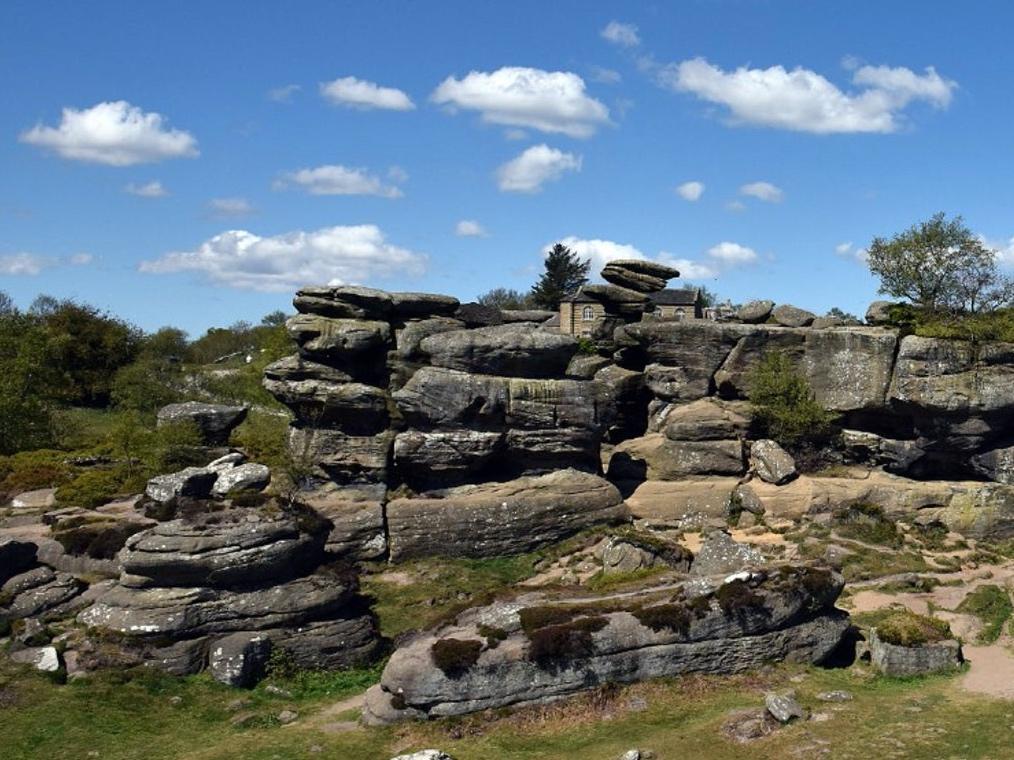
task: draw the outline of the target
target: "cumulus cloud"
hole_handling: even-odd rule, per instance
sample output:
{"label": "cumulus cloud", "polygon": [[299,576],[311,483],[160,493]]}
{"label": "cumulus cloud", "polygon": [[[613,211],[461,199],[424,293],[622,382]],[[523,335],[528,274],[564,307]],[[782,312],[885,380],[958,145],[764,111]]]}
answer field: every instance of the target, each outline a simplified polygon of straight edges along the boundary
{"label": "cumulus cloud", "polygon": [[689,181],[679,185],[676,189],[676,193],[684,199],[691,202],[695,202],[700,199],[705,189],[705,185],[701,182],[697,181]]}
{"label": "cumulus cloud", "polygon": [[321,95],[331,103],[347,107],[365,110],[377,109],[401,111],[413,110],[415,105],[407,94],[399,89],[380,86],[372,82],[349,76],[320,84]]}
{"label": "cumulus cloud", "polygon": [[862,66],[852,71],[853,92],[846,92],[818,73],[801,67],[789,70],[780,65],[762,69],[740,67],[733,71],[725,71],[701,57],[660,67],[657,75],[660,84],[676,91],[693,93],[700,99],[727,107],[731,122],[822,134],[833,133],[887,133],[897,131],[903,123],[903,110],[913,102],[921,101],[939,109],[948,107],[957,84],[940,76],[933,67],[927,67],[921,75],[905,67]]}
{"label": "cumulus cloud", "polygon": [[72,255],[69,259],[69,264],[76,266],[83,266],[92,263],[94,258],[92,254],[83,252]]}
{"label": "cumulus cloud", "polygon": [[167,128],[163,115],[152,112],[147,113],[125,101],[101,102],[88,109],[63,108],[60,126],[52,127],[39,124],[21,134],[19,138],[22,142],[55,152],[63,158],[115,166],[125,166],[159,161],[172,158],[192,158],[198,155],[197,140],[189,132]]}
{"label": "cumulus cloud", "polygon": [[488,233],[478,221],[474,220],[461,220],[456,224],[455,231],[456,235],[462,237],[487,237]]}
{"label": "cumulus cloud", "polygon": [[737,265],[753,263],[758,258],[756,253],[753,249],[734,242],[723,241],[710,248],[707,252],[707,255],[726,265]]}
{"label": "cumulus cloud", "polygon": [[855,247],[851,241],[846,241],[835,246],[835,253],[839,256],[853,259],[860,263],[865,264],[868,259],[868,252],[866,248],[860,247]]}
{"label": "cumulus cloud", "polygon": [[[312,195],[370,195],[391,198],[399,198],[404,194],[396,185],[383,182],[379,177],[362,168],[352,168],[341,165],[323,165],[317,167],[301,169],[284,175],[274,183],[275,189],[284,189],[291,185],[299,188]],[[402,182],[407,176],[399,167],[392,167],[389,176],[392,182]]]}
{"label": "cumulus cloud", "polygon": [[629,23],[624,23],[613,20],[608,23],[600,32],[600,36],[607,41],[618,46],[630,48],[635,47],[640,44],[640,40],[637,26]]}
{"label": "cumulus cloud", "polygon": [[515,127],[526,127],[549,133],[559,133],[578,138],[590,138],[598,126],[609,122],[609,109],[599,101],[586,95],[584,79],[571,72],[551,72],[527,67],[504,67],[492,72],[471,72],[461,79],[449,77],[438,86],[431,96],[432,102],[452,108],[478,111],[484,122]]}
{"label": "cumulus cloud", "polygon": [[280,87],[274,88],[268,91],[267,96],[269,100],[280,103],[286,103],[291,102],[292,97],[303,88],[297,84],[289,84]]}
{"label": "cumulus cloud", "polygon": [[784,197],[783,191],[778,187],[771,183],[763,181],[758,181],[746,184],[740,187],[739,192],[743,195],[753,197],[766,202],[775,203],[781,202]]}
{"label": "cumulus cloud", "polygon": [[129,194],[145,198],[157,198],[167,196],[168,192],[160,181],[152,181],[147,183],[141,184],[130,183],[124,187],[124,191]]}
{"label": "cumulus cloud", "polygon": [[502,165],[497,171],[497,179],[500,190],[507,192],[530,193],[541,192],[543,183],[559,180],[565,172],[580,171],[582,163],[581,156],[551,148],[543,143],[529,148],[510,161]]}
{"label": "cumulus cloud", "polygon": [[225,197],[211,199],[207,205],[208,210],[213,217],[220,218],[233,218],[247,216],[253,213],[255,209],[250,202],[243,198],[239,197]]}
{"label": "cumulus cloud", "polygon": [[190,272],[198,273],[213,284],[240,289],[274,292],[287,292],[306,284],[358,284],[380,277],[422,274],[426,266],[426,256],[389,243],[376,225],[330,227],[312,231],[295,231],[266,238],[245,230],[229,230],[210,238],[193,250],[172,252],[152,261],[141,262],[140,271],[155,274]]}

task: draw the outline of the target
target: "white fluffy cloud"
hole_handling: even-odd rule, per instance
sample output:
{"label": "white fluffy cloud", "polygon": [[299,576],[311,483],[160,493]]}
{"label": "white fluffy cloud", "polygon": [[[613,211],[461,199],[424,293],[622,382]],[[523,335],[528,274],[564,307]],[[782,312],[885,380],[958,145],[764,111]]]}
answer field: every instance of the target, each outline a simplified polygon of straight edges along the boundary
{"label": "white fluffy cloud", "polygon": [[407,94],[399,89],[380,86],[372,82],[349,76],[320,84],[321,95],[330,102],[342,106],[366,110],[377,109],[404,111],[413,110],[415,105]]}
{"label": "white fluffy cloud", "polygon": [[474,220],[461,220],[456,224],[455,231],[456,235],[462,237],[487,237],[488,233],[478,221]]}
{"label": "white fluffy cloud", "polygon": [[449,77],[438,86],[431,96],[432,102],[454,108],[478,111],[486,123],[536,129],[547,133],[560,133],[579,138],[591,137],[598,126],[609,122],[609,109],[599,101],[586,95],[584,79],[571,72],[551,72],[527,67],[504,67],[492,72],[471,72],[461,79]]}
{"label": "white fluffy cloud", "polygon": [[565,172],[580,171],[582,163],[581,156],[551,148],[543,143],[529,148],[513,159],[499,167],[497,175],[499,189],[506,192],[533,193],[541,192],[543,183],[559,180]]}
{"label": "white fluffy cloud", "polygon": [[116,166],[125,166],[159,161],[172,158],[189,158],[198,156],[197,140],[189,132],[165,127],[163,115],[152,112],[147,113],[125,101],[101,102],[89,109],[63,108],[60,126],[52,127],[39,124],[21,134],[19,138],[22,142],[55,152],[63,158]]}
{"label": "white fluffy cloud", "polygon": [[638,27],[632,24],[619,22],[614,20],[608,23],[600,32],[601,37],[611,43],[624,47],[635,47],[640,44],[640,39],[638,33]]}
{"label": "white fluffy cloud", "polygon": [[250,202],[243,198],[239,197],[224,197],[211,199],[207,205],[208,211],[217,218],[231,218],[247,216],[253,213],[255,209]]}
{"label": "white fluffy cloud", "polygon": [[777,65],[762,70],[743,67],[726,72],[701,57],[662,67],[658,73],[660,84],[677,91],[693,93],[701,99],[728,107],[732,123],[750,124],[813,133],[894,132],[901,126],[903,109],[916,100],[940,109],[948,107],[957,84],[940,76],[933,67],[927,67],[921,75],[905,67],[862,66],[851,73],[855,92],[845,92],[820,74],[801,67],[789,70]]}
{"label": "white fluffy cloud", "polygon": [[[342,165],[324,165],[316,167],[300,169],[286,174],[274,184],[275,189],[283,189],[291,185],[295,186],[312,195],[371,195],[389,198],[397,198],[403,195],[402,190],[393,184],[387,184],[375,175],[362,168],[346,167]],[[403,181],[407,176],[404,171],[393,166],[388,175],[393,182]]]}
{"label": "white fluffy cloud", "polygon": [[775,203],[781,202],[784,197],[783,190],[771,183],[763,181],[757,181],[751,183],[745,184],[740,187],[739,192],[743,195],[753,197],[766,202]]}
{"label": "white fluffy cloud", "polygon": [[426,256],[388,243],[384,234],[376,225],[330,227],[312,231],[296,231],[276,236],[262,237],[246,230],[231,230],[212,237],[193,250],[168,253],[158,259],[141,263],[139,271],[156,274],[192,272],[201,274],[213,284],[240,289],[276,292],[287,292],[306,284],[347,284],[367,282],[377,277],[419,275],[425,270]]}
{"label": "white fluffy cloud", "polygon": [[710,248],[707,252],[709,256],[725,265],[730,266],[753,263],[757,258],[757,254],[753,249],[733,242],[723,241]]}
{"label": "white fluffy cloud", "polygon": [[0,255],[0,273],[6,276],[29,275],[36,275],[53,264],[53,260],[25,252],[10,254]]}
{"label": "white fluffy cloud", "polygon": [[840,256],[853,259],[860,263],[865,264],[868,259],[868,253],[866,249],[862,247],[854,247],[852,242],[848,241],[839,244],[835,246],[835,253]]}
{"label": "white fluffy cloud", "polygon": [[691,202],[695,202],[700,199],[705,189],[705,185],[701,182],[697,181],[689,181],[679,185],[676,189],[676,193],[684,199]]}
{"label": "white fluffy cloud", "polygon": [[145,198],[156,198],[168,196],[168,192],[162,184],[158,181],[152,181],[147,183],[141,184],[130,183],[124,187],[124,191],[129,194]]}

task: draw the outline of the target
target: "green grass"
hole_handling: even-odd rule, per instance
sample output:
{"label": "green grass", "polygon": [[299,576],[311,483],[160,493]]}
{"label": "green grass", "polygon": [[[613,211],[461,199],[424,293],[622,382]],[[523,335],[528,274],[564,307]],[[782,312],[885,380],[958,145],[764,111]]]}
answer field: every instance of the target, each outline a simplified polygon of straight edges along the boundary
{"label": "green grass", "polygon": [[983,622],[983,629],[979,636],[979,642],[985,644],[993,643],[999,638],[1003,631],[1004,626],[1014,612],[1014,606],[1007,591],[999,586],[990,584],[986,584],[978,587],[964,598],[956,611],[977,616]]}
{"label": "green grass", "polygon": [[[401,753],[437,746],[458,760],[613,760],[632,747],[655,751],[656,757],[705,757],[711,760],[776,760],[818,741],[829,743],[830,757],[842,760],[890,756],[903,741],[904,757],[918,760],[1003,757],[1009,748],[1010,703],[966,695],[949,678],[891,679],[873,676],[864,668],[828,671],[781,666],[758,674],[670,679],[620,688],[608,686],[566,702],[509,714],[482,715],[388,728],[357,728],[342,732],[327,731],[316,715],[337,697],[294,691],[291,697],[274,695],[261,688],[248,692],[226,688],[203,676],[177,680],[152,674],[133,680],[111,677],[56,686],[41,675],[0,665],[0,717],[4,727],[3,754],[6,760],[32,760],[43,757],[87,757],[92,751],[103,760],[227,760],[240,757],[256,760],[308,760],[318,758],[386,760]],[[729,710],[761,706],[763,691],[793,687],[804,706],[830,713],[829,721],[793,724],[764,739],[742,746],[729,743],[719,733]],[[815,699],[816,693],[832,690],[849,690],[855,697],[835,712]],[[294,709],[301,718],[291,726],[279,726],[274,716],[283,709]],[[239,713],[255,714],[244,729],[229,723]],[[627,707],[633,698],[643,699],[647,709],[632,711]],[[353,716],[344,710],[329,719],[346,720]],[[237,710],[228,706],[238,698],[247,702]],[[802,682],[789,682],[791,675],[802,676]]]}

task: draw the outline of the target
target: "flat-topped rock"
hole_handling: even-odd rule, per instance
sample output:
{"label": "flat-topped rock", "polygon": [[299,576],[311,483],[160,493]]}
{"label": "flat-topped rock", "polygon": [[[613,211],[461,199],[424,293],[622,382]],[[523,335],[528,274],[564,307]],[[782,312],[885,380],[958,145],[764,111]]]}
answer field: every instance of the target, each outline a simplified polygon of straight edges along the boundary
{"label": "flat-topped rock", "polygon": [[300,313],[315,314],[328,317],[359,319],[386,319],[392,308],[391,294],[380,290],[358,286],[321,286],[303,288],[297,291],[293,304]]}
{"label": "flat-topped rock", "polygon": [[586,295],[606,304],[636,304],[643,305],[649,303],[649,296],[642,292],[615,285],[584,285],[581,290],[582,294]]}
{"label": "flat-topped rock", "polygon": [[775,305],[773,301],[769,300],[754,300],[745,304],[738,309],[736,313],[736,318],[741,322],[754,324],[766,322],[770,316]]}
{"label": "flat-topped rock", "polygon": [[361,358],[366,354],[383,349],[391,340],[391,328],[387,322],[365,320],[332,318],[309,314],[301,314],[289,319],[286,323],[287,332],[298,344],[302,353],[309,358],[329,361],[350,362]]}
{"label": "flat-topped rock", "polygon": [[518,377],[547,378],[562,376],[569,362],[578,349],[578,343],[572,336],[536,330],[536,325],[529,323],[518,323],[440,333],[423,339],[420,345],[421,351],[429,356],[433,366],[483,374]]}
{"label": "flat-topped rock", "polygon": [[149,480],[145,489],[145,495],[157,502],[166,503],[181,497],[204,498],[210,495],[213,486],[218,477],[218,472],[206,468],[190,467],[177,472],[156,476]]}
{"label": "flat-topped rock", "polygon": [[213,445],[223,445],[227,443],[231,431],[245,420],[249,406],[236,406],[189,401],[181,403],[171,404],[161,408],[157,414],[157,425],[161,427],[168,424],[185,422],[194,423],[206,444]]}
{"label": "flat-topped rock", "polygon": [[509,482],[456,487],[417,498],[395,499],[387,504],[387,513],[391,560],[396,561],[413,557],[436,555],[478,557],[520,553],[557,541],[594,524],[619,520],[626,514],[620,495],[614,486],[598,476],[574,470],[561,470],[547,475],[523,477]]}
{"label": "flat-topped rock", "polygon": [[810,325],[816,317],[813,313],[797,307],[787,304],[781,304],[773,309],[770,316],[777,324],[789,327],[805,327]]}
{"label": "flat-topped rock", "polygon": [[676,278],[680,276],[680,272],[675,268],[661,263],[642,259],[613,259],[607,262],[606,267],[623,269],[632,272],[662,279],[667,280]]}
{"label": "flat-topped rock", "polygon": [[633,271],[628,268],[609,263],[601,271],[602,278],[616,286],[644,293],[653,293],[663,290],[667,283],[667,279]]}

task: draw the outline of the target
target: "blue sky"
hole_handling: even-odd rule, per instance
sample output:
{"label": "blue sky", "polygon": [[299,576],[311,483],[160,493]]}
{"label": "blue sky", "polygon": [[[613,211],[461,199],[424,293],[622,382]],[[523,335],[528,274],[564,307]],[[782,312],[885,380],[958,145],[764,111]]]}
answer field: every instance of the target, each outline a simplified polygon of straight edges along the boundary
{"label": "blue sky", "polygon": [[531,2],[196,3],[44,3],[7,0],[0,9],[0,287],[25,306],[40,292],[92,302],[149,329],[173,323],[197,335],[207,328],[286,309],[299,283],[345,281],[389,289],[445,292],[467,300],[496,285],[528,289],[540,267],[543,247],[561,238],[598,264],[619,254],[674,261],[691,279],[737,301],[765,297],[822,312],[835,305],[861,314],[877,289],[861,261],[862,246],[940,211],[957,214],[995,246],[1004,265],[1014,260],[1013,47],[1008,43],[1014,7],[1002,2],[823,3],[726,1],[669,3]]}

